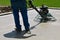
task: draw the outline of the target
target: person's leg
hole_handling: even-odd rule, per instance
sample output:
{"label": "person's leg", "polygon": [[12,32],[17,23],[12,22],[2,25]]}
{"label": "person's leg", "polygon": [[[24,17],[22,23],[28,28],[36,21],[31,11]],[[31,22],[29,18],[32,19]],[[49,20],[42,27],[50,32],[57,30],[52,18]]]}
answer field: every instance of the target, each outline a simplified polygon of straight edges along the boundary
{"label": "person's leg", "polygon": [[21,27],[19,19],[19,9],[17,8],[13,8],[13,14],[15,22],[16,27],[17,29],[21,29]]}
{"label": "person's leg", "polygon": [[27,9],[26,7],[22,7],[21,10],[21,14],[23,19],[24,25],[26,30],[29,31],[29,25],[30,27],[28,20]]}
{"label": "person's leg", "polygon": [[16,29],[16,30],[20,30],[21,32],[21,27],[19,19],[19,11],[18,7],[13,6],[12,9],[14,18]]}
{"label": "person's leg", "polygon": [[18,10],[17,2],[12,0],[11,1],[11,6],[13,13],[15,23],[16,29],[22,30],[21,29],[21,27],[19,19],[19,8]]}

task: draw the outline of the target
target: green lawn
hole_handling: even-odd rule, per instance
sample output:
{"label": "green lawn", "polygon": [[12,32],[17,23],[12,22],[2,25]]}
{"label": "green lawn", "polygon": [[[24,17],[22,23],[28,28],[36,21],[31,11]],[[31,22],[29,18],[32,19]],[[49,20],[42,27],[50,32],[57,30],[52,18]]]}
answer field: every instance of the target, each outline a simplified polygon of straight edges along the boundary
{"label": "green lawn", "polygon": [[34,0],[34,4],[37,6],[42,5],[40,4],[45,4],[49,6],[50,7],[60,7],[60,0]]}
{"label": "green lawn", "polygon": [[[40,5],[45,4],[50,7],[60,7],[60,0],[33,0],[33,4],[36,6],[42,6]],[[7,5],[5,6],[10,5],[10,0],[0,0],[0,5],[5,5],[3,6]]]}
{"label": "green lawn", "polygon": [[10,5],[10,0],[0,0],[0,5],[5,6]]}

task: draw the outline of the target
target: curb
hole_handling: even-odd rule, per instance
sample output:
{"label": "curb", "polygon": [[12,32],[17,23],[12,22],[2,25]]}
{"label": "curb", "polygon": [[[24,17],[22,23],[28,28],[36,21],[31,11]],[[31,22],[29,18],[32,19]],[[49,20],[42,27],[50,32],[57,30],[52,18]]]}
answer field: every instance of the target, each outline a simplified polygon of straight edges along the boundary
{"label": "curb", "polygon": [[[6,12],[4,13],[0,13],[0,16],[3,16],[8,15],[13,13],[11,12]],[[60,8],[54,7],[49,7],[49,9],[51,9],[60,10]],[[30,11],[28,10],[33,10],[33,8],[29,8],[26,10]],[[39,7],[35,7],[38,9],[39,9]]]}

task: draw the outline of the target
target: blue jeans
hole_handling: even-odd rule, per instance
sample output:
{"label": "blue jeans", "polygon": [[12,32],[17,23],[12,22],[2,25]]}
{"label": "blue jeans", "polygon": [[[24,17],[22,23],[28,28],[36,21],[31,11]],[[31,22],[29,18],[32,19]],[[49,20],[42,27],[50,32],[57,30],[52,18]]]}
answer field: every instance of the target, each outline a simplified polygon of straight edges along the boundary
{"label": "blue jeans", "polygon": [[29,30],[29,26],[30,26],[28,21],[27,8],[26,1],[25,0],[21,1],[23,0],[15,1],[13,1],[11,0],[11,5],[13,12],[14,19],[15,23],[17,29],[21,29],[21,27],[19,19],[19,9],[20,11],[23,19],[24,25],[26,30]]}

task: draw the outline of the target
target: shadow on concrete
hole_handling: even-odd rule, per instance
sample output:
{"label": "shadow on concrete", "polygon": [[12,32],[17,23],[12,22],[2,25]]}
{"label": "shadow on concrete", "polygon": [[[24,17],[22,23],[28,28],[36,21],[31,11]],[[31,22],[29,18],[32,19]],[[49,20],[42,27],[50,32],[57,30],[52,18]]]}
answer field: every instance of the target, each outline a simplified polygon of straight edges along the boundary
{"label": "shadow on concrete", "polygon": [[43,20],[42,19],[40,16],[36,16],[34,20],[36,22],[42,23],[53,22],[57,21],[57,19],[56,18],[52,16],[53,17],[47,18],[49,19],[45,21]]}
{"label": "shadow on concrete", "polygon": [[31,34],[27,36],[24,36],[25,33],[26,35],[25,31],[20,32],[22,33],[18,33],[15,31],[14,31],[4,34],[4,37],[11,38],[23,39],[30,38],[28,37],[37,36],[35,34]]}
{"label": "shadow on concrete", "polygon": [[40,22],[30,28],[30,30],[34,29],[36,26],[40,24]]}
{"label": "shadow on concrete", "polygon": [[[27,36],[24,36],[26,33],[24,29],[23,31],[18,33],[15,31],[10,32],[3,35],[5,37],[9,38],[13,38],[24,39],[29,38],[33,36],[36,36],[36,34],[31,34]],[[30,30],[34,29],[36,26],[40,24],[41,23],[39,23],[35,25],[30,28]]]}

